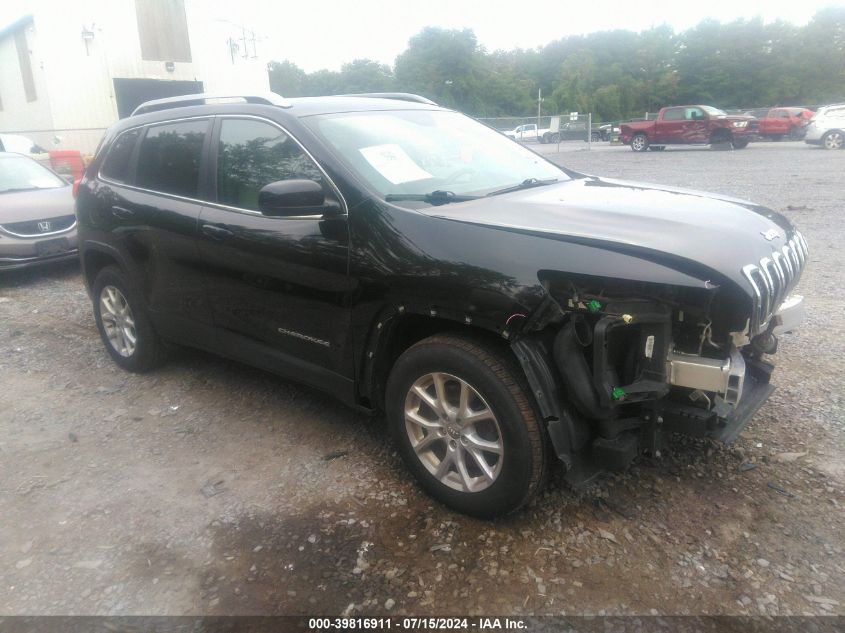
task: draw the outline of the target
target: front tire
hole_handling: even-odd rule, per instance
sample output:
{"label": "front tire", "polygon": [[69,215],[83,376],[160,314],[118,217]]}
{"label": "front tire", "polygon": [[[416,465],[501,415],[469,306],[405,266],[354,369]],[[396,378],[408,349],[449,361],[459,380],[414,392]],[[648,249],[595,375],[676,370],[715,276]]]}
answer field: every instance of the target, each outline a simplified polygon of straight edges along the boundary
{"label": "front tire", "polygon": [[115,266],[107,266],[98,273],[92,285],[93,309],[97,328],[107,351],[116,364],[129,371],[136,372],[143,372],[153,368],[163,361],[165,354],[164,348],[135,292],[122,270]]}
{"label": "front tire", "polygon": [[715,150],[724,149],[728,149],[733,147],[733,141],[731,133],[728,131],[723,129],[719,129],[712,134],[710,141],[710,147]]}
{"label": "front tire", "polygon": [[740,150],[745,148],[749,145],[749,141],[747,140],[734,140],[733,143],[733,148],[737,150]]}
{"label": "front tire", "polygon": [[544,432],[531,404],[521,373],[506,353],[461,336],[436,335],[419,342],[407,350],[395,363],[387,385],[386,408],[388,423],[399,451],[409,470],[432,497],[460,512],[482,518],[490,518],[515,511],[529,502],[541,488],[545,478],[547,464]]}
{"label": "front tire", "polygon": [[842,131],[836,130],[831,130],[824,135],[822,139],[822,146],[826,149],[830,150],[841,149],[845,143],[845,135]]}
{"label": "front tire", "polygon": [[631,147],[633,151],[638,152],[643,152],[647,150],[650,144],[648,138],[645,134],[640,133],[633,136],[631,143]]}

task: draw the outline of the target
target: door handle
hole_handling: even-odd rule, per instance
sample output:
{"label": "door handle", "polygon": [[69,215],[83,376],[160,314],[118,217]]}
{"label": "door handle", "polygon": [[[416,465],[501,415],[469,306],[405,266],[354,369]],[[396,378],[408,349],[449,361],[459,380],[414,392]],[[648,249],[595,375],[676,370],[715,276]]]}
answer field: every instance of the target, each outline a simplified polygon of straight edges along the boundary
{"label": "door handle", "polygon": [[112,214],[117,217],[123,219],[127,219],[135,215],[135,211],[134,210],[126,208],[119,206],[112,206]]}
{"label": "door handle", "polygon": [[213,239],[220,240],[226,239],[235,236],[233,232],[223,227],[209,224],[204,224],[201,230],[203,234]]}

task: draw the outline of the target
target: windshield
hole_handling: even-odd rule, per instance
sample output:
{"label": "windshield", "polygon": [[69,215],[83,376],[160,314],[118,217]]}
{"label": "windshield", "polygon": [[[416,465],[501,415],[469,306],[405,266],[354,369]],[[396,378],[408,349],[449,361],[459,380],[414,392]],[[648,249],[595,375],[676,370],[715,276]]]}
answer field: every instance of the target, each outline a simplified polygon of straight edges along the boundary
{"label": "windshield", "polygon": [[[499,133],[459,113],[444,111],[418,110],[358,112],[321,115],[306,120],[307,124],[334,149],[347,166],[383,196],[395,200],[402,196],[425,196],[433,192],[453,194],[460,196],[483,195],[530,181],[534,184],[569,179],[564,171]],[[417,200],[429,204],[432,200]]]}
{"label": "windshield", "polygon": [[56,188],[66,186],[66,182],[32,159],[22,156],[10,154],[6,154],[0,157],[0,193]]}
{"label": "windshield", "polygon": [[700,106],[704,111],[711,115],[718,116],[727,116],[727,113],[717,108],[709,106]]}

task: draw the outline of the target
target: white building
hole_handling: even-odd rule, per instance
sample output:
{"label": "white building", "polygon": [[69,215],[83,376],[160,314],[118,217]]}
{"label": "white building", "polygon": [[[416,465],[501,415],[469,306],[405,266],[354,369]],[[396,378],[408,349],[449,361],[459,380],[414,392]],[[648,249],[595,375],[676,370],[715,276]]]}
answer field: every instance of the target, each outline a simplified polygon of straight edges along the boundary
{"label": "white building", "polygon": [[76,149],[92,154],[105,129],[119,118],[127,116],[141,101],[175,95],[202,92],[229,94],[258,94],[269,91],[267,60],[261,57],[261,41],[252,30],[255,26],[241,23],[233,3],[208,2],[204,0],[76,0],[72,3],[56,0],[33,0],[29,14],[0,30],[0,132],[23,134],[45,148]]}

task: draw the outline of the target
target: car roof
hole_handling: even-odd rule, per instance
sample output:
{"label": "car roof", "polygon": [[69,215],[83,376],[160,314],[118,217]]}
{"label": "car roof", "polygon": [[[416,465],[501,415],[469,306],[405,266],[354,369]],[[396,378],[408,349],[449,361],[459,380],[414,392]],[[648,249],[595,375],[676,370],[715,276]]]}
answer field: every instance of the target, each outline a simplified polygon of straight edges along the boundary
{"label": "car roof", "polygon": [[289,99],[290,107],[286,110],[295,116],[300,117],[347,112],[396,110],[443,110],[437,105],[395,99],[351,96],[328,96],[326,97],[305,97]]}
{"label": "car roof", "polygon": [[305,97],[284,99],[284,106],[257,101],[229,101],[214,103],[198,103],[196,99],[184,103],[170,103],[165,107],[129,116],[117,122],[111,129],[109,143],[117,135],[131,128],[184,118],[201,117],[205,116],[249,114],[267,117],[278,115],[299,118],[304,118],[318,115],[350,112],[428,110],[449,111],[431,102],[426,103],[394,97],[390,98],[382,98],[375,96],[351,95],[337,95],[339,96]]}
{"label": "car roof", "polygon": [[253,105],[279,108],[297,117],[331,113],[356,111],[414,109],[426,109],[437,108],[437,104],[421,96],[407,93],[384,93],[350,94],[287,99],[273,92],[259,95],[222,95],[204,93],[177,96],[143,102],[131,113],[130,118],[162,112],[170,113],[172,111],[182,112],[187,108],[203,107],[228,112]]}

